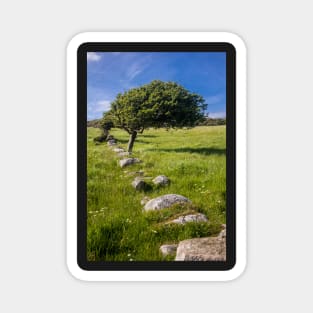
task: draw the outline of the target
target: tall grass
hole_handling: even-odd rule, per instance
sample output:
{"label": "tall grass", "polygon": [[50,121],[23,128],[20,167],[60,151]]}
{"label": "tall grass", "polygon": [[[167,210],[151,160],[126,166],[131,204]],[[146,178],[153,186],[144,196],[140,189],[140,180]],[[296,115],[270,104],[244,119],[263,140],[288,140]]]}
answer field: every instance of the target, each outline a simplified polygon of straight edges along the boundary
{"label": "tall grass", "polygon": [[[219,233],[221,223],[225,223],[226,193],[226,133],[225,126],[204,126],[191,129],[170,130],[160,129],[151,129],[138,136],[134,146],[133,156],[141,159],[142,163],[120,168],[118,164],[119,159],[114,151],[108,148],[106,143],[96,144],[92,140],[99,134],[99,129],[93,128],[88,128],[88,162],[87,167],[88,179],[87,183],[88,213],[87,234],[87,256],[90,261],[151,261],[164,260],[160,254],[159,248],[162,244],[173,243],[189,238],[209,236]],[[155,212],[143,212],[140,202],[145,195],[151,198],[170,193],[180,194],[187,197],[192,201],[192,205],[186,206],[177,205],[171,208]],[[209,223],[191,223],[184,225],[174,225],[166,222],[175,217],[190,212],[202,212],[209,218]],[[146,182],[151,185],[151,189],[147,191],[137,191],[130,185],[138,170],[143,170]],[[128,138],[128,134],[122,130],[114,129],[110,132],[118,140],[118,146],[126,148]],[[154,187],[151,181],[154,177],[163,174],[170,178],[171,184],[165,187]]]}

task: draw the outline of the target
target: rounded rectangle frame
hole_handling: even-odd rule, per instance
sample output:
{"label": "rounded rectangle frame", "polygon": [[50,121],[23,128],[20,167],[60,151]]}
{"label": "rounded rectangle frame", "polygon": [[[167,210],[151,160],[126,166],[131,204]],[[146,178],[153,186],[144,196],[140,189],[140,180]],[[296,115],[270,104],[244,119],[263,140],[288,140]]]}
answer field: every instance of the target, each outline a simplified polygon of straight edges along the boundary
{"label": "rounded rectangle frame", "polygon": [[[220,281],[231,280],[239,276],[244,270],[246,262],[246,50],[243,41],[236,35],[230,33],[216,32],[176,32],[172,33],[154,32],[138,32],[134,33],[122,32],[95,32],[93,33],[84,33],[76,35],[70,42],[67,49],[67,264],[71,273],[78,279],[92,281]],[[235,70],[236,76],[235,94],[236,112],[235,126],[236,130],[236,153],[235,157],[236,163],[236,193],[235,197],[236,205],[236,211],[235,215],[236,223],[235,243],[236,248],[235,263],[229,270],[206,270],[201,266],[196,270],[155,270],[96,270],[86,270],[79,266],[78,257],[78,231],[79,223],[77,211],[77,184],[78,180],[77,165],[77,111],[78,61],[78,51],[81,46],[86,43],[159,43],[225,43],[230,45],[235,49],[236,59],[236,66]]]}

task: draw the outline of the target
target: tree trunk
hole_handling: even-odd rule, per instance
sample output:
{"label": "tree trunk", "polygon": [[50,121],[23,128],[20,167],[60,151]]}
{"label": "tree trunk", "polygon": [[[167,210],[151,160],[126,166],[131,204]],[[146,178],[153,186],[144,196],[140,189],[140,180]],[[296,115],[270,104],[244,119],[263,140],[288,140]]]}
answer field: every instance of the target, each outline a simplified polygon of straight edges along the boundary
{"label": "tree trunk", "polygon": [[137,132],[135,131],[133,131],[130,136],[128,144],[127,151],[131,153],[133,148],[134,143],[137,135]]}
{"label": "tree trunk", "polygon": [[103,135],[104,140],[106,140],[109,134],[109,131],[106,129],[101,128],[102,132],[102,137]]}

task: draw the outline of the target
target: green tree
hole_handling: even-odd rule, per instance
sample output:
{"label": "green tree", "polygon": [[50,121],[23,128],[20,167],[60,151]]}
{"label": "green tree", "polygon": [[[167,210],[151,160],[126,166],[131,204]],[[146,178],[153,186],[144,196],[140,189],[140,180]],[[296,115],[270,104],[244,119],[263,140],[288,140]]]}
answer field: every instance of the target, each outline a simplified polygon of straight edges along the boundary
{"label": "green tree", "polygon": [[116,98],[111,104],[111,109],[109,112],[115,127],[123,129],[128,132],[130,136],[127,151],[132,152],[133,146],[138,133],[142,133],[146,127],[191,127],[195,126],[197,122],[203,118],[206,107],[207,106],[202,96],[190,92],[180,85],[174,82],[164,82],[156,80],[137,88],[130,89],[122,94],[118,94]]}
{"label": "green tree", "polygon": [[108,135],[109,130],[113,127],[114,127],[113,118],[110,113],[110,111],[105,113],[104,113],[103,117],[100,123],[100,126],[107,135]]}
{"label": "green tree", "polygon": [[109,134],[110,129],[114,126],[113,120],[111,115],[110,112],[106,112],[105,114],[104,112],[103,118],[97,122],[97,124],[101,131],[101,134],[93,139],[96,142],[102,142],[106,140]]}

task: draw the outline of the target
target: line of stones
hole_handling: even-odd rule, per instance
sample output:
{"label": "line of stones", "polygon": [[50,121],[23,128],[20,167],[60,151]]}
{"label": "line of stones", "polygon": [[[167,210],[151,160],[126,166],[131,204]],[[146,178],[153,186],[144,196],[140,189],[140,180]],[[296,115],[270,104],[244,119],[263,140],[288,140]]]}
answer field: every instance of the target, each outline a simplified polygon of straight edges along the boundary
{"label": "line of stones", "polygon": [[[226,225],[222,224],[222,229],[219,235],[215,237],[209,237],[188,239],[180,242],[177,244],[168,244],[160,246],[160,251],[164,257],[174,255],[176,254],[175,261],[226,261]],[[145,206],[144,211],[157,210],[169,207],[176,203],[188,202],[191,203],[189,199],[179,195],[169,194],[150,200],[146,196],[140,203]],[[171,221],[171,223],[184,224],[191,222],[208,222],[207,217],[201,213],[200,213],[181,216]],[[132,154],[125,151],[123,148],[117,147],[117,140],[110,134],[107,139],[107,144],[120,157],[130,156]],[[133,172],[138,175],[131,184],[137,190],[145,190],[147,185],[143,178],[144,173],[143,171]],[[141,163],[141,160],[137,158],[124,158],[119,161],[120,166],[123,168],[132,164]],[[153,179],[153,184],[163,186],[168,185],[171,181],[164,175],[160,175]]]}

